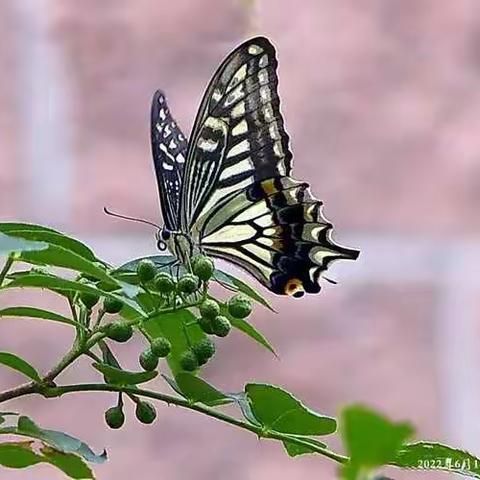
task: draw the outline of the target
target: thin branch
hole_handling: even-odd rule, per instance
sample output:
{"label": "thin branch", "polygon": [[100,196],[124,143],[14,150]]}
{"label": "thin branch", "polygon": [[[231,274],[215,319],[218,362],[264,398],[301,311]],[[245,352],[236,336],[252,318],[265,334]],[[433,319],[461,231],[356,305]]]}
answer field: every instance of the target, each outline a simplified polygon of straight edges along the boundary
{"label": "thin branch", "polygon": [[150,398],[202,413],[221,421],[235,426],[251,432],[261,438],[272,439],[284,441],[305,447],[317,453],[327,457],[339,463],[344,463],[348,461],[348,457],[343,456],[331,451],[331,450],[314,445],[307,440],[290,436],[291,435],[266,430],[260,426],[254,425],[230,416],[223,413],[210,407],[199,404],[193,403],[185,399],[162,393],[131,387],[109,384],[75,384],[48,388],[43,392],[46,397],[58,397],[64,394],[77,392],[96,391],[121,392],[138,396]]}

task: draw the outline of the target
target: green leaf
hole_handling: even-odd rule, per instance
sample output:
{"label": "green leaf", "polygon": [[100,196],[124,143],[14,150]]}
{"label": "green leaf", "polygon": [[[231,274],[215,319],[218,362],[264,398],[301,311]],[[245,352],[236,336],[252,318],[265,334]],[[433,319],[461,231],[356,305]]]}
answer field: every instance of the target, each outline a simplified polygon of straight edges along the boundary
{"label": "green leaf", "polygon": [[288,392],[276,386],[264,384],[246,384],[245,391],[249,400],[253,414],[264,428],[278,432],[299,435],[328,435],[336,431],[336,419],[319,414],[305,407],[301,402]]}
{"label": "green leaf", "polygon": [[375,412],[361,405],[354,405],[345,408],[341,414],[341,435],[348,454],[350,458],[350,465],[344,469],[344,479],[356,478],[356,473],[362,469],[371,470],[389,463],[396,457],[397,453],[407,439],[413,435],[414,431],[411,425],[407,423],[395,423]]}
{"label": "green leaf", "polygon": [[267,339],[252,325],[244,319],[238,319],[231,317],[225,309],[223,313],[227,313],[227,315],[233,327],[234,327],[241,331],[269,350],[272,354],[273,353],[276,357],[277,355],[274,349]]}
{"label": "green leaf", "polygon": [[89,284],[82,283],[78,281],[64,279],[53,275],[36,273],[32,273],[27,275],[23,275],[15,278],[8,283],[0,287],[1,289],[30,287],[35,288],[42,288],[51,290],[57,293],[68,292],[92,293],[99,296],[107,296],[121,300],[125,305],[124,309],[133,317],[140,316],[144,317],[146,314],[140,306],[133,300],[112,292],[107,292]]}
{"label": "green leaf", "polygon": [[49,311],[32,307],[28,307],[21,306],[17,307],[11,307],[0,310],[0,317],[21,317],[36,318],[54,321],[74,326],[81,326],[81,324],[59,314]]}
{"label": "green leaf", "polygon": [[216,269],[213,276],[213,279],[222,285],[234,290],[240,292],[274,312],[275,311],[268,301],[261,296],[255,289],[242,280],[239,279],[230,274],[220,270]]}
{"label": "green leaf", "polygon": [[180,372],[175,377],[176,384],[182,395],[193,403],[202,403],[211,406],[221,405],[231,403],[233,400],[223,393],[202,379],[188,372]]}
{"label": "green leaf", "polygon": [[33,442],[6,442],[0,444],[0,465],[11,468],[25,468],[40,463],[44,460],[42,456],[35,453],[32,449],[31,444]]}
{"label": "green leaf", "polygon": [[95,478],[91,469],[80,457],[74,454],[61,452],[49,447],[41,447],[41,452],[47,462],[53,465],[62,471],[68,476],[73,479],[93,479]]}
{"label": "green leaf", "polygon": [[36,265],[40,265],[53,266],[65,268],[91,275],[100,280],[116,283],[114,279],[101,268],[92,261],[85,258],[72,251],[57,245],[49,245],[47,249],[43,249],[38,251],[28,251],[22,252],[19,256],[19,260]]}
{"label": "green leaf", "polygon": [[144,383],[150,381],[158,375],[158,371],[151,371],[133,372],[125,370],[120,369],[109,365],[100,363],[93,363],[93,367],[95,368],[106,376],[109,382],[116,384],[123,385],[134,385]]}
{"label": "green leaf", "polygon": [[192,312],[186,309],[182,309],[175,312],[160,314],[144,322],[143,327],[147,334],[153,339],[160,337],[166,337],[172,345],[172,349],[166,360],[174,376],[176,376],[182,370],[179,363],[179,359],[182,353],[189,349],[191,344],[196,343],[207,337],[195,321],[195,317]]}
{"label": "green leaf", "polygon": [[14,354],[6,352],[0,352],[0,363],[13,369],[21,373],[31,379],[37,382],[41,380],[39,375],[33,366],[31,366],[28,362]]}
{"label": "green leaf", "polygon": [[96,258],[93,252],[85,245],[77,240],[63,234],[52,229],[38,225],[19,223],[0,223],[0,231],[9,235],[9,236],[38,241],[45,242],[51,245],[57,245],[73,252],[91,261],[96,261]]}
{"label": "green leaf", "polygon": [[287,452],[290,457],[294,457],[306,454],[314,454],[318,453],[314,448],[320,448],[324,449],[327,448],[327,445],[315,439],[298,436],[291,435],[292,439],[299,439],[306,443],[308,442],[309,445],[301,445],[287,440],[283,440],[283,444]]}
{"label": "green leaf", "polygon": [[102,463],[106,461],[107,456],[105,451],[99,455],[94,453],[92,449],[84,442],[68,434],[58,431],[40,428],[36,423],[28,417],[24,416],[20,416],[18,420],[17,427],[15,433],[33,438],[38,439],[55,449],[64,453],[73,453],[80,456],[86,460],[93,463]]}
{"label": "green leaf", "polygon": [[4,256],[8,255],[12,253],[18,253],[24,251],[29,251],[42,250],[48,248],[48,244],[41,242],[30,241],[19,239],[0,233],[0,256]]}
{"label": "green leaf", "polygon": [[468,452],[441,444],[433,442],[418,442],[410,444],[404,445],[397,454],[395,460],[390,464],[403,468],[423,470],[441,470],[459,474],[476,478],[480,478],[480,458],[476,457]]}

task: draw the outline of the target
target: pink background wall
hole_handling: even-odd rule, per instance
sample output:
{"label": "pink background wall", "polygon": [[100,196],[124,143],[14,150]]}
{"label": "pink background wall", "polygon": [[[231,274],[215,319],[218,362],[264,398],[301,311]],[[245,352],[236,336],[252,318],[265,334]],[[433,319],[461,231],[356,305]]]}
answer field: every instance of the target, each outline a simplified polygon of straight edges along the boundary
{"label": "pink background wall", "polygon": [[[478,413],[480,402],[479,361],[480,221],[478,206],[480,195],[480,6],[477,0],[314,0],[200,1],[110,0],[1,0],[0,7],[0,220],[21,220],[49,224],[89,242],[100,257],[116,262],[155,252],[153,232],[146,227],[106,218],[101,212],[104,204],[127,214],[159,220],[158,199],[150,154],[148,116],[152,92],[161,86],[168,94],[171,108],[184,130],[188,133],[204,88],[217,65],[230,50],[252,33],[268,35],[278,48],[281,103],[295,156],[294,176],[310,181],[314,193],[326,203],[326,215],[335,222],[339,242],[362,248],[360,261],[336,266],[329,276],[341,281],[339,286],[326,285],[322,294],[297,301],[269,296],[280,315],[257,309],[254,320],[278,348],[280,362],[238,333],[221,342],[218,357],[206,371],[207,379],[227,390],[236,390],[252,379],[284,385],[315,409],[334,415],[341,404],[363,401],[395,417],[415,422],[419,437],[450,442],[480,453]],[[280,447],[193,413],[159,405],[159,420],[150,428],[137,423],[131,411],[125,428],[115,433],[103,424],[103,411],[115,401],[111,394],[82,394],[55,400],[24,398],[7,406],[32,415],[42,425],[65,430],[110,453],[110,461],[97,469],[99,479],[219,479],[240,480],[334,478],[334,464],[320,458],[289,459]],[[67,328],[26,320],[1,320],[0,350],[15,351],[46,370],[66,348],[72,334]],[[0,296],[0,305],[35,301],[63,311],[58,299],[10,291]],[[46,466],[24,471],[0,471],[0,480],[64,478]],[[137,341],[118,349],[127,366],[134,367],[142,345]],[[64,374],[65,382],[94,378],[86,361]],[[19,383],[17,374],[0,370],[1,389]],[[450,478],[445,474],[391,474],[397,479]]]}

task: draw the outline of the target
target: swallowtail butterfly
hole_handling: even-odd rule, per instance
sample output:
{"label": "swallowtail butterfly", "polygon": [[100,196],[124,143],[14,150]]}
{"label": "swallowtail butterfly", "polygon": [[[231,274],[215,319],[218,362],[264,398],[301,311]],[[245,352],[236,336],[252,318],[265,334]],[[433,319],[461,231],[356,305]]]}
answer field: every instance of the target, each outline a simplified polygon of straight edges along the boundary
{"label": "swallowtail butterfly", "polygon": [[154,94],[151,112],[151,143],[165,226],[157,235],[159,249],[168,248],[179,261],[187,265],[191,256],[198,251],[229,261],[251,274],[272,292],[300,297],[305,293],[320,292],[319,278],[332,261],[339,259],[356,259],[360,252],[336,244],[331,237],[332,226],[322,214],[322,203],[311,195],[308,184],[291,179],[292,156],[280,109],[275,49],[268,39],[259,36],[245,42],[228,55],[212,78],[199,108],[189,142],[170,113],[164,93],[159,90]]}

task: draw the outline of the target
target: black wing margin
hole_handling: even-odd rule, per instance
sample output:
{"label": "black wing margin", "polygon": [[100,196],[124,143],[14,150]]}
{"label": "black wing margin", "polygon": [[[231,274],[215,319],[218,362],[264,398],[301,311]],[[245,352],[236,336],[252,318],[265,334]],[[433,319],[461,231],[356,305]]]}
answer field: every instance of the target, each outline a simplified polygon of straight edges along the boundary
{"label": "black wing margin", "polygon": [[161,90],[157,90],[154,95],[151,108],[151,146],[157,180],[164,223],[167,229],[175,231],[179,229],[179,220],[178,216],[180,193],[182,185],[183,173],[187,152],[187,140],[173,118],[167,105],[165,94]]}

